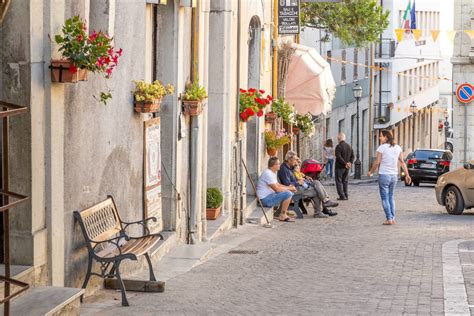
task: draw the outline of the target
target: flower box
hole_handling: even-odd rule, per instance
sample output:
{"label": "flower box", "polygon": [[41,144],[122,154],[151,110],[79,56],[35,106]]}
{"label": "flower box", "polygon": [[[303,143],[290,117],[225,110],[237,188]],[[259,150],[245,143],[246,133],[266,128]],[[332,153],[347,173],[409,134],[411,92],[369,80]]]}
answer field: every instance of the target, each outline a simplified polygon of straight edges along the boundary
{"label": "flower box", "polygon": [[66,60],[52,60],[49,68],[51,69],[51,82],[71,83],[75,83],[79,81],[87,81],[88,77],[88,71],[84,69],[79,69],[73,65],[70,60],[64,59]]}
{"label": "flower box", "polygon": [[183,104],[184,112],[185,115],[196,116],[202,113],[203,107],[202,101],[194,100],[183,100]]}
{"label": "flower box", "polygon": [[274,112],[269,112],[265,114],[265,122],[268,123],[272,124],[276,121],[277,117],[277,114]]}
{"label": "flower box", "polygon": [[158,99],[151,102],[149,101],[135,101],[135,105],[134,110],[139,113],[153,113],[160,112],[161,104],[161,99]]}
{"label": "flower box", "polygon": [[269,147],[266,148],[267,154],[271,157],[273,157],[277,155],[277,149],[275,148],[267,148]]}
{"label": "flower box", "polygon": [[213,220],[217,219],[220,215],[221,209],[221,207],[217,207],[219,208],[207,208],[206,211],[206,219],[209,220]]}

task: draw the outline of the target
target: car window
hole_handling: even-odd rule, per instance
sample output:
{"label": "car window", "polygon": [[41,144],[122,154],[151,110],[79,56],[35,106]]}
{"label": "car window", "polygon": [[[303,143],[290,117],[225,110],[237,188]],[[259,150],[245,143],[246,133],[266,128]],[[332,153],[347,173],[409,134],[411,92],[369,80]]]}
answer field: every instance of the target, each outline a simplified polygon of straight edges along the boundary
{"label": "car window", "polygon": [[415,151],[415,155],[416,159],[441,159],[443,156],[443,151],[428,151],[418,150],[420,151]]}

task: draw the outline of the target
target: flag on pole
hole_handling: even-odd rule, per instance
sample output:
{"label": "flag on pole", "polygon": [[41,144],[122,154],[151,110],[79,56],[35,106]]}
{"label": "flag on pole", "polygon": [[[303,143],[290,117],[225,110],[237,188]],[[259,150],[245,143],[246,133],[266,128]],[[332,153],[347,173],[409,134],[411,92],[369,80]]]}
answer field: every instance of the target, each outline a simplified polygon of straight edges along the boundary
{"label": "flag on pole", "polygon": [[416,15],[415,4],[415,0],[414,0],[413,5],[411,8],[411,12],[410,16],[411,20],[411,25],[410,25],[412,30],[416,29],[417,28],[416,25]]}
{"label": "flag on pole", "polygon": [[410,28],[410,23],[409,19],[411,8],[411,0],[409,0],[404,14],[403,17],[403,21],[401,27],[402,28],[409,32]]}

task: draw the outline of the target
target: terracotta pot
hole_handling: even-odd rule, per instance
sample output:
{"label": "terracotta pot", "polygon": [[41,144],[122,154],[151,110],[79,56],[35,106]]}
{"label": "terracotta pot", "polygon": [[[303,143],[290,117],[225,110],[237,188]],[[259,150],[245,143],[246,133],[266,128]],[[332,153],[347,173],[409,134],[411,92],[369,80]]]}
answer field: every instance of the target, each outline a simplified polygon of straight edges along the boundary
{"label": "terracotta pot", "polygon": [[273,124],[277,118],[277,114],[274,112],[269,112],[265,114],[265,122]]}
{"label": "terracotta pot", "polygon": [[217,208],[207,208],[206,211],[206,219],[210,220],[214,220],[218,218],[220,214],[221,208],[221,207]]}
{"label": "terracotta pot", "polygon": [[51,81],[54,82],[71,83],[75,83],[79,81],[87,81],[88,77],[88,71],[83,69],[77,69],[77,72],[73,73],[70,72],[70,67],[72,66],[72,62],[69,60],[52,60],[49,68],[51,69]]}
{"label": "terracotta pot", "polygon": [[185,115],[196,116],[202,113],[203,108],[202,103],[202,101],[197,101],[183,100],[184,113]]}
{"label": "terracotta pot", "polygon": [[152,102],[148,101],[138,101],[140,102],[135,101],[135,105],[134,110],[139,113],[151,113],[160,112],[161,104],[161,99],[157,99]]}
{"label": "terracotta pot", "polygon": [[266,151],[267,149],[267,154],[271,157],[273,157],[277,155],[277,149],[273,148],[268,148],[267,146]]}
{"label": "terracotta pot", "polygon": [[299,135],[300,130],[301,129],[297,127],[293,127],[292,130],[293,134],[297,135],[298,133]]}

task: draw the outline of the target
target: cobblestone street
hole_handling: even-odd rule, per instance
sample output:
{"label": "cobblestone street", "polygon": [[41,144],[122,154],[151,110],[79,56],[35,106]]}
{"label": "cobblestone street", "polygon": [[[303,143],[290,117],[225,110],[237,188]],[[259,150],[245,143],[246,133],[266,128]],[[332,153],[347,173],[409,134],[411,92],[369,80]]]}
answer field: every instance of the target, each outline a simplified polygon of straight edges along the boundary
{"label": "cobblestone street", "polygon": [[[376,184],[349,186],[350,200],[344,201],[335,209],[340,215],[327,219],[315,219],[308,217],[295,223],[278,223],[274,229],[255,227],[241,229],[243,234],[246,230],[260,232],[256,237],[234,248],[242,250],[257,250],[258,254],[234,254],[222,253],[190,271],[167,281],[165,294],[128,293],[132,308],[121,308],[119,300],[119,293],[105,291],[95,299],[90,297],[80,309],[86,314],[116,315],[199,314],[316,314],[320,315],[367,314],[444,314],[443,264],[442,255],[443,243],[458,239],[473,240],[473,217],[471,211],[462,216],[449,216],[444,209],[436,203],[433,186],[406,187],[399,183],[396,193],[397,215],[397,226],[381,226],[384,219]],[[474,301],[474,290],[468,288],[468,299],[471,305]],[[335,186],[327,187],[331,197],[335,199]],[[473,280],[472,265],[465,280]],[[469,253],[463,253],[462,262],[470,261]],[[474,247],[468,244],[463,247],[469,249]]]}

